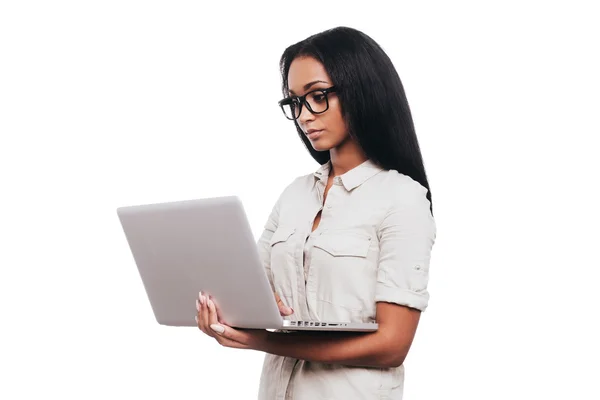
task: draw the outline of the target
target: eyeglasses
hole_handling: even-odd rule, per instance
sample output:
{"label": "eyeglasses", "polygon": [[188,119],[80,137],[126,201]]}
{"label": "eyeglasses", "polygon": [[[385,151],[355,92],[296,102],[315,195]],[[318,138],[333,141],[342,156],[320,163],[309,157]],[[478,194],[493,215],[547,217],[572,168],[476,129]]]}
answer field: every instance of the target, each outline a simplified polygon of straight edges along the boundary
{"label": "eyeglasses", "polygon": [[304,104],[310,112],[314,114],[321,114],[328,110],[329,106],[328,99],[328,94],[336,91],[335,85],[325,89],[319,89],[311,91],[302,96],[289,97],[279,101],[278,103],[287,119],[292,120],[296,120],[300,116],[302,108]]}

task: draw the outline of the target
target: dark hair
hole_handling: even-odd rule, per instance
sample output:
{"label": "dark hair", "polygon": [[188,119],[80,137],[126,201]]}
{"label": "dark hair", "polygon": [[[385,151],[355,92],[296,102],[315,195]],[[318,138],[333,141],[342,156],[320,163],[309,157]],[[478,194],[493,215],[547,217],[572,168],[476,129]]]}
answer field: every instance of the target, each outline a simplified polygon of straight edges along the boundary
{"label": "dark hair", "polygon": [[[315,58],[323,64],[333,83],[339,90],[337,94],[350,135],[357,141],[367,157],[385,169],[395,170],[410,177],[428,189],[427,198],[431,203],[431,194],[409,106],[401,80],[392,62],[385,52],[372,38],[357,30],[346,27],[338,27],[311,36],[287,48],[281,57],[280,63],[283,96],[288,96],[288,75],[292,61],[299,56],[307,56]],[[297,132],[315,161],[322,165],[330,160],[329,151],[315,151],[295,120]]]}

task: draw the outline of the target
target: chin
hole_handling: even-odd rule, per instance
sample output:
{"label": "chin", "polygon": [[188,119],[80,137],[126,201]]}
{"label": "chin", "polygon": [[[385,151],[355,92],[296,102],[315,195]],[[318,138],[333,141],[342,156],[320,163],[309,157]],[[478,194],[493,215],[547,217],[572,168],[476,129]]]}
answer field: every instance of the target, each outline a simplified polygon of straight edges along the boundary
{"label": "chin", "polygon": [[328,151],[336,147],[339,144],[329,138],[321,136],[317,140],[311,141],[310,142],[314,150],[319,151]]}
{"label": "chin", "polygon": [[335,147],[336,146],[329,144],[331,143],[321,143],[318,141],[314,141],[316,142],[311,142],[313,149],[320,152],[328,151]]}

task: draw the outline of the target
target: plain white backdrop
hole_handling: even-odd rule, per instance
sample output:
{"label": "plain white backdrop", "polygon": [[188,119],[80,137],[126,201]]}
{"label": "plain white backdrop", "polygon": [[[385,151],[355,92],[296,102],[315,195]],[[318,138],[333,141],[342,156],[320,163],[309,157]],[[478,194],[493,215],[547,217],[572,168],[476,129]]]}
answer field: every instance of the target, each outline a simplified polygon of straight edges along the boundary
{"label": "plain white backdrop", "polygon": [[431,300],[406,363],[405,399],[599,399],[599,228],[598,157],[600,128],[599,29],[592,2],[396,2],[236,2],[203,4],[193,1],[2,1],[0,7],[0,398],[9,399],[256,398],[263,353],[225,349],[193,328],[169,328],[156,324],[115,211],[118,206],[232,194],[241,196],[257,237],[280,191],[293,179],[318,168],[277,106],[281,95],[278,60],[285,47],[325,29],[343,25],[360,29],[376,40],[390,55],[406,88],[431,185],[438,235],[432,258],[430,284]]}

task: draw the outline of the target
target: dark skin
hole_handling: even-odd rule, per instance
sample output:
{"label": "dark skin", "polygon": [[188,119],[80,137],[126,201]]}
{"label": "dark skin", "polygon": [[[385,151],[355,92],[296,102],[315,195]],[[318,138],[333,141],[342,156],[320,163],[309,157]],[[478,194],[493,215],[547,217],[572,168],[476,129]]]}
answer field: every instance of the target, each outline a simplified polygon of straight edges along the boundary
{"label": "dark skin", "polygon": [[[404,362],[416,332],[420,317],[420,311],[392,303],[378,302],[376,306],[376,321],[380,328],[375,332],[367,333],[345,332],[304,332],[282,333],[259,330],[235,329],[221,323],[214,301],[200,293],[197,303],[198,313],[198,326],[201,331],[217,340],[219,344],[227,347],[257,350],[277,355],[318,362],[356,366],[386,368],[399,366]],[[360,147],[349,135],[343,118],[339,101],[334,92],[329,95],[329,108],[324,114],[312,114],[304,106],[297,122],[305,133],[314,129],[318,130],[317,134],[307,135],[313,147],[319,151],[329,151],[332,167],[324,195],[324,201],[333,183],[333,177],[341,175],[368,160]],[[289,94],[300,96],[311,90],[328,88],[333,84],[323,65],[318,61],[309,57],[299,57],[292,62],[288,78]],[[281,315],[290,315],[293,311],[283,303],[277,294],[275,295]],[[321,217],[320,211],[313,222],[313,231],[318,227]]]}

